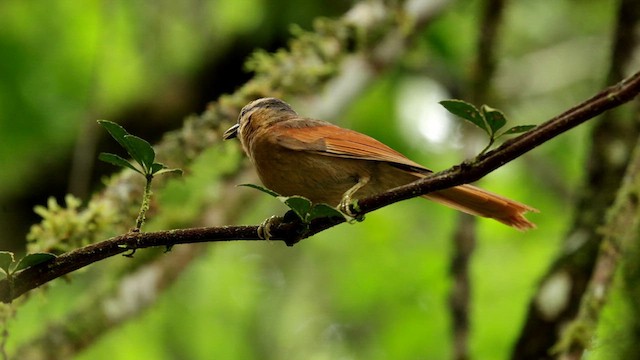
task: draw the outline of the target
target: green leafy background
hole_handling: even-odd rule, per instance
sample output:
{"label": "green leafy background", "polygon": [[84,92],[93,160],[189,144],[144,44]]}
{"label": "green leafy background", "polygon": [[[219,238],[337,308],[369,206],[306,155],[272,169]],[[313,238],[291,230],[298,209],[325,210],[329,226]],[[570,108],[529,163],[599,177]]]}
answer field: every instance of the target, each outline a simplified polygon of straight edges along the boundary
{"label": "green leafy background", "polygon": [[[0,179],[0,248],[20,252],[28,225],[38,220],[29,210],[52,194],[60,199],[66,193],[73,151],[80,138],[103,144],[95,120],[102,117],[123,124],[132,133],[152,141],[159,139],[158,131],[179,127],[183,116],[204,111],[206,102],[240,85],[248,76],[241,64],[254,47],[272,51],[286,42],[290,23],[308,29],[314,16],[340,16],[350,5],[339,1],[286,1],[74,2],[54,0],[45,3],[11,1],[0,3],[0,135],[0,163],[4,167]],[[171,287],[146,311],[132,313],[124,325],[112,329],[77,357],[81,359],[341,359],[449,359],[452,347],[447,301],[451,287],[449,264],[457,213],[421,199],[412,199],[369,214],[364,222],[332,228],[289,249],[280,243],[225,243],[209,245]],[[583,174],[588,124],[549,143],[482,180],[480,185],[540,209],[542,213],[529,216],[539,228],[523,234],[486,219],[478,222],[479,244],[471,266],[473,286],[471,349],[475,359],[506,359],[516,337],[537,282],[556,252],[571,218],[572,202]],[[603,86],[614,10],[612,1],[527,1],[512,2],[505,19],[496,86],[500,95],[495,106],[517,124],[536,124],[576,103]],[[416,135],[415,126],[401,120],[402,92],[414,79],[445,82],[466,76],[473,57],[478,1],[463,1],[453,6],[416,39],[417,45],[397,67],[383,74],[337,118],[327,119],[378,138],[418,162],[439,170],[465,159],[454,138],[466,124],[454,122],[450,140],[434,144]],[[247,188],[224,188],[219,178],[234,171],[243,157],[236,144],[224,144],[203,154],[183,178],[154,191],[164,210],[150,216],[149,229],[189,226],[204,207],[215,203],[222,191],[234,191],[260,198],[236,217],[236,223],[258,224],[270,215],[283,213],[286,207],[269,197]],[[118,278],[111,265],[144,258],[143,250],[132,260],[115,256],[65,280],[54,281],[44,293],[34,293],[9,324],[8,353],[33,336],[48,331],[42,324],[54,323],[97,296],[109,296],[89,284]],[[621,304],[605,312],[604,344],[608,333],[619,335],[614,319],[625,311]],[[92,171],[88,187],[96,189],[107,168]]]}

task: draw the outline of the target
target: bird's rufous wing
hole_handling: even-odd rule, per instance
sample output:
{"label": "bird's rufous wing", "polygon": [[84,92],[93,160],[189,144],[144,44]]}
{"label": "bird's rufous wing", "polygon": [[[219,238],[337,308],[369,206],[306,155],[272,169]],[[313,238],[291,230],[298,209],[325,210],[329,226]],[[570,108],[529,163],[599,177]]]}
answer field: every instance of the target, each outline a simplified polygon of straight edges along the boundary
{"label": "bird's rufous wing", "polygon": [[427,168],[410,160],[400,153],[377,140],[352,130],[346,129],[324,122],[319,122],[313,126],[301,127],[277,126],[273,131],[274,138],[278,144],[291,150],[313,152],[321,155],[386,162],[421,173],[431,172]]}

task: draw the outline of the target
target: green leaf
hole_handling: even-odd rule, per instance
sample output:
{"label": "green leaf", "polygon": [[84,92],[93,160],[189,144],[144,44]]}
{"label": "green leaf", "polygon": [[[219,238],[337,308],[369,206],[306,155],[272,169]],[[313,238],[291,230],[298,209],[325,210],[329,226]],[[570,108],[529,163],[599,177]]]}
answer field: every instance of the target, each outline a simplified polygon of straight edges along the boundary
{"label": "green leaf", "polygon": [[167,168],[164,164],[160,163],[153,163],[151,169],[151,173],[154,175],[158,175],[168,173],[174,173],[180,175],[183,173],[181,169],[177,168]]}
{"label": "green leaf", "polygon": [[166,169],[166,166],[164,164],[160,163],[153,163],[151,167],[151,173],[154,174],[161,170]]}
{"label": "green leaf", "polygon": [[[98,120],[98,123],[106,129],[110,134],[128,153],[132,158],[142,166],[144,173],[149,173],[152,168],[155,157],[155,153],[151,145],[145,140],[139,137],[130,134],[121,126],[113,122],[106,120]],[[124,164],[119,163],[118,166],[123,166]]]}
{"label": "green leaf", "polygon": [[305,197],[299,196],[294,196],[288,197],[280,196],[277,198],[286,205],[293,211],[294,211],[303,222],[308,222],[308,215],[311,209],[312,205],[311,201]]}
{"label": "green leaf", "polygon": [[519,125],[521,126],[516,126],[512,127],[504,132],[502,135],[518,134],[526,132],[536,127],[536,125]]}
{"label": "green leaf", "polygon": [[113,122],[106,120],[97,120],[98,123],[106,129],[109,133],[123,148],[127,149],[127,145],[126,143],[125,136],[129,134],[123,127]]}
{"label": "green leaf", "polygon": [[49,253],[31,253],[33,254],[28,254],[20,260],[13,271],[18,271],[40,264],[51,260],[56,258],[56,255]]}
{"label": "green leaf", "polygon": [[102,152],[104,153],[100,153],[98,158],[102,161],[118,166],[122,167],[129,168],[137,172],[142,174],[143,173],[132,164],[128,161],[121,157],[115,154],[107,153]]}
{"label": "green leaf", "polygon": [[155,159],[155,153],[150,143],[143,139],[134,135],[125,135],[124,137],[126,144],[126,149],[130,156],[135,160],[142,166],[146,173],[150,173]]}
{"label": "green leaf", "polygon": [[0,251],[0,268],[5,274],[9,274],[9,271],[11,264],[15,262],[14,254],[12,252],[4,251]]}
{"label": "green leaf", "polygon": [[486,105],[482,105],[481,110],[482,113],[491,130],[491,134],[494,134],[506,124],[506,119],[503,113],[496,109],[490,107]]}
{"label": "green leaf", "polygon": [[461,100],[451,99],[453,100],[445,100],[438,102],[446,109],[453,114],[466,120],[472,123],[478,127],[482,129],[489,134],[492,134],[486,123],[480,111],[476,107],[469,103],[465,102]]}
{"label": "green leaf", "polygon": [[281,196],[281,195],[271,190],[261,186],[253,184],[240,184],[236,186],[241,186],[248,187],[261,191],[267,194],[277,198]]}
{"label": "green leaf", "polygon": [[182,169],[176,168],[165,168],[155,172],[154,175],[158,175],[170,173],[174,173],[178,175],[182,175],[183,173]]}
{"label": "green leaf", "polygon": [[340,217],[349,220],[345,215],[337,209],[327,204],[320,203],[314,205],[309,213],[308,221],[311,221],[317,218],[332,217]]}

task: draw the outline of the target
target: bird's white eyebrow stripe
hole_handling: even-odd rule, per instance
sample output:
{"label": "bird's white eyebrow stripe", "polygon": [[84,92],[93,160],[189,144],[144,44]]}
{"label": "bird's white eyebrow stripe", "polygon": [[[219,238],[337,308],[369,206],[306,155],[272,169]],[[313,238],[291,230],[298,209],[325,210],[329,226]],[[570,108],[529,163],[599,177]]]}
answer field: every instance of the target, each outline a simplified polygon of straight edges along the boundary
{"label": "bird's white eyebrow stripe", "polygon": [[252,106],[248,107],[245,106],[241,111],[240,116],[241,118],[251,111],[257,108],[266,107],[262,104],[266,102],[264,101],[269,99],[260,99],[260,100],[253,103]]}

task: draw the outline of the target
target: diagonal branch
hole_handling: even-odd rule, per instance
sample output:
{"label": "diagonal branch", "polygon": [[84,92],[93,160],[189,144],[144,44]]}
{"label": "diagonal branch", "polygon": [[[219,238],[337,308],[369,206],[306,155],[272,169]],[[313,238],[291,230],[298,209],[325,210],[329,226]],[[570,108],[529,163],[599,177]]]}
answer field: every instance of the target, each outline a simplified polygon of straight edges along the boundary
{"label": "diagonal branch", "polygon": [[[471,163],[465,163],[416,182],[358,201],[362,215],[399,201],[422,195],[431,192],[475,181],[549,140],[582,123],[631,100],[640,92],[640,72],[604,90],[593,97],[544,123],[534,129],[507,142],[495,150],[481,156]],[[11,282],[7,279],[0,280],[0,301],[7,303],[21,295],[47,282],[98,261],[130,250],[158,246],[169,246],[177,244],[239,240],[259,240],[256,226],[223,226],[162,231],[146,233],[128,233],[66,253],[51,261],[24,270],[14,275]],[[300,236],[300,223],[281,223],[272,229],[272,240],[284,240],[289,246],[297,241],[344,222],[344,219],[318,219],[311,223],[304,236]]]}
{"label": "diagonal branch", "polygon": [[602,91],[591,98],[538,126],[530,131],[508,141],[496,149],[478,157],[471,163],[465,163],[435,174],[412,184],[396,188],[382,194],[358,201],[360,208],[367,213],[392,203],[446,188],[476,181],[498,168],[551,139],[611,109],[621,105],[633,99],[640,91],[640,71],[616,84]]}

